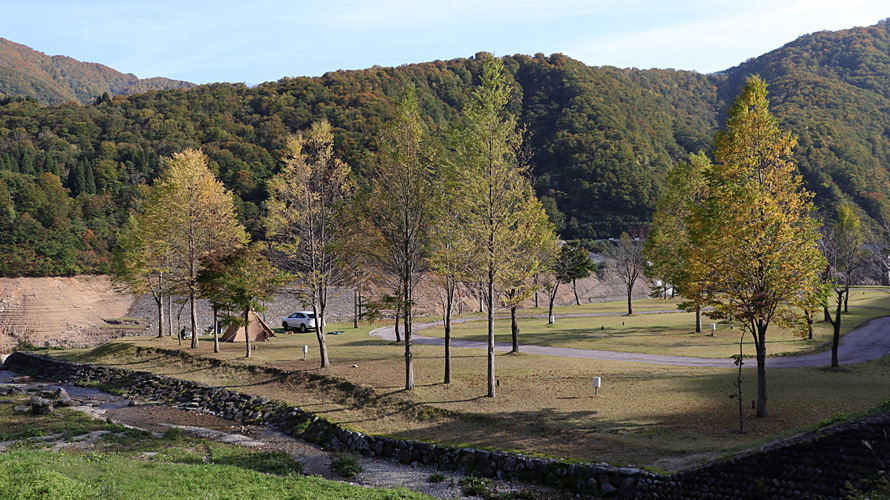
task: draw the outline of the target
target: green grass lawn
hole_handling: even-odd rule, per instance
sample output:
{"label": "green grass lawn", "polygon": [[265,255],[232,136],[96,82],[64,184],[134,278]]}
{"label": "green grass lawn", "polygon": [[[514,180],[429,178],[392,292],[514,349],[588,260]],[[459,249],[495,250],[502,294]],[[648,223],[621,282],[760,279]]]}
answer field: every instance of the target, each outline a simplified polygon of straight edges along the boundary
{"label": "green grass lawn", "polygon": [[[169,431],[161,438],[153,437],[151,433],[106,423],[69,409],[58,409],[54,414],[38,416],[13,411],[13,406],[27,402],[27,397],[0,400],[0,441],[14,441],[8,450],[0,455],[0,499],[106,500],[125,499],[307,499],[427,499],[431,497],[402,490],[371,489],[300,475],[301,465],[286,453],[259,451],[187,437],[180,432]],[[86,448],[72,448],[50,451],[58,443],[75,443],[93,431],[105,431],[104,435]]]}
{"label": "green grass lawn", "polygon": [[[741,331],[738,326],[702,317],[704,334],[694,333],[695,319],[694,313],[674,312],[670,314],[642,314],[577,318],[558,318],[551,326],[542,318],[519,319],[520,344],[684,356],[726,358],[738,354]],[[830,342],[833,334],[832,326],[823,320],[820,312],[815,323],[813,339],[801,338],[796,332],[773,325],[767,333],[767,353],[772,354],[797,354],[812,351]],[[873,318],[890,314],[890,293],[884,288],[853,289],[849,303],[850,312],[842,317],[842,334]],[[483,321],[454,324],[452,331],[453,338],[487,342],[487,324]],[[612,313],[626,311],[625,303],[612,302],[560,308],[556,314],[585,313]],[[676,311],[677,300],[646,299],[636,302],[635,311]],[[495,325],[495,341],[505,343],[512,342],[509,319],[499,319]],[[753,339],[748,334],[743,342],[743,353],[749,357],[755,354]],[[440,338],[444,335],[442,328],[429,328],[417,333]],[[710,335],[710,323],[716,323],[715,336]],[[530,315],[529,310],[521,310],[522,315]]]}
{"label": "green grass lawn", "polygon": [[168,463],[130,458],[121,455],[92,452],[58,452],[29,450],[8,452],[0,455],[0,499],[102,500],[133,499],[159,500],[202,499],[338,500],[343,499],[367,500],[428,499],[432,497],[403,490],[384,490],[359,487],[308,476],[275,476],[236,466],[227,465]]}

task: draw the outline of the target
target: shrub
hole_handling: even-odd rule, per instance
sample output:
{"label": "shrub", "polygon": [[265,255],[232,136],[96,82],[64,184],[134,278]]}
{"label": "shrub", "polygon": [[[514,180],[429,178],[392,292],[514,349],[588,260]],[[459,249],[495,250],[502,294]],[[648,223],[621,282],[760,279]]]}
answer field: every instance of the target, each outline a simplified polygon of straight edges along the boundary
{"label": "shrub", "polygon": [[338,454],[336,459],[331,464],[331,469],[340,476],[347,478],[352,477],[363,471],[363,467],[358,462],[358,457],[353,454]]}
{"label": "shrub", "polygon": [[462,494],[466,496],[472,496],[488,498],[492,495],[492,484],[490,480],[483,478],[469,476],[461,479],[458,484],[462,489]]}

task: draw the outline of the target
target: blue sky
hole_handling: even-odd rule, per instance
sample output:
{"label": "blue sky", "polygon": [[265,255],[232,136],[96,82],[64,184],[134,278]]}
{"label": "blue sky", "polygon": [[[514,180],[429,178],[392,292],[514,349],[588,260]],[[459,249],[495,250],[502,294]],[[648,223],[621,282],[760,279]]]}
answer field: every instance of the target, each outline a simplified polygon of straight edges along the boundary
{"label": "blue sky", "polygon": [[85,62],[96,62],[142,78],[160,76],[200,83],[224,81],[255,84],[291,76],[315,76],[338,69],[357,69],[468,57],[480,51],[503,55],[559,52],[594,66],[685,69],[708,73],[723,70],[774,49],[806,33],[871,25],[890,16],[890,5],[884,0],[561,0],[438,0],[434,1],[394,0],[341,1],[337,0],[176,0],[0,0],[0,36],[50,55],[66,55]]}

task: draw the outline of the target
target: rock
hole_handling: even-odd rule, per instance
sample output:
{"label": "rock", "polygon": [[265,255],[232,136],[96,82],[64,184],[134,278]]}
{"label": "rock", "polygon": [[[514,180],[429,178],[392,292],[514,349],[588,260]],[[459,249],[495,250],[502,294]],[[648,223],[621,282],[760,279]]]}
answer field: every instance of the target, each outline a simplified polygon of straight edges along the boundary
{"label": "rock", "polygon": [[68,393],[63,387],[59,387],[53,394],[53,398],[56,399],[70,399],[70,397]]}
{"label": "rock", "polygon": [[31,409],[31,413],[35,415],[43,415],[52,413],[55,410],[51,401],[45,398],[39,397],[32,397],[29,403]]}
{"label": "rock", "polygon": [[65,397],[67,398],[62,398],[58,400],[57,399],[56,405],[57,404],[61,407],[68,407],[77,406],[78,402],[73,399],[69,397]]}

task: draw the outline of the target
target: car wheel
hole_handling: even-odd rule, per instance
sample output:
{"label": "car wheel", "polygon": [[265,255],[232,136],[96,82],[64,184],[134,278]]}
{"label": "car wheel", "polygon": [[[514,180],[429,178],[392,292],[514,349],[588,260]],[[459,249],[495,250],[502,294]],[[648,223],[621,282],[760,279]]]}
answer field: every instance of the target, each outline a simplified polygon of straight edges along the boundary
{"label": "car wheel", "polygon": [[305,324],[301,324],[300,327],[300,331],[301,333],[305,333],[307,332],[307,328]]}
{"label": "car wheel", "polygon": [[289,326],[288,326],[287,322],[282,322],[282,329],[283,327],[284,331],[288,331],[289,330]]}

